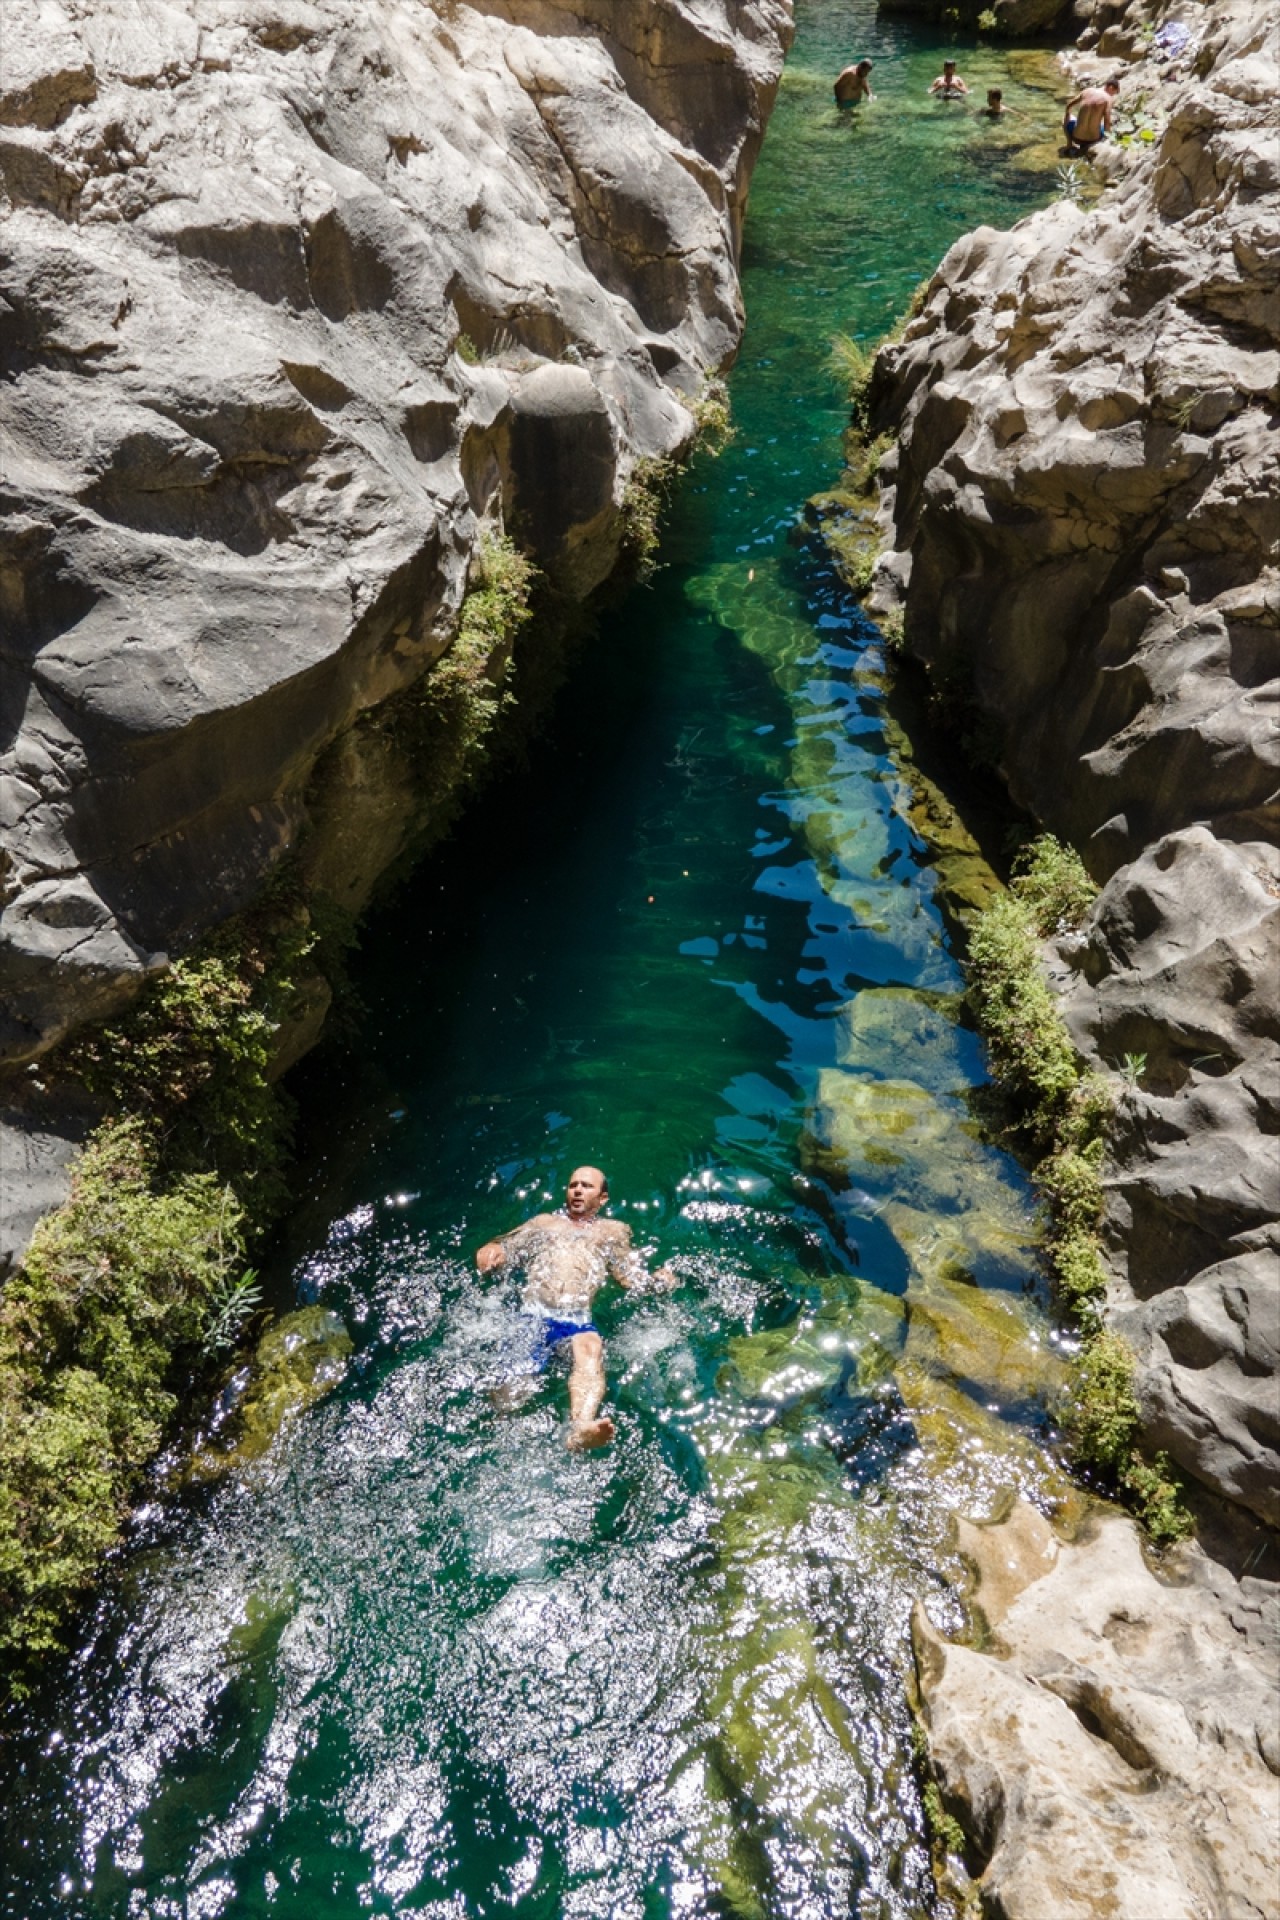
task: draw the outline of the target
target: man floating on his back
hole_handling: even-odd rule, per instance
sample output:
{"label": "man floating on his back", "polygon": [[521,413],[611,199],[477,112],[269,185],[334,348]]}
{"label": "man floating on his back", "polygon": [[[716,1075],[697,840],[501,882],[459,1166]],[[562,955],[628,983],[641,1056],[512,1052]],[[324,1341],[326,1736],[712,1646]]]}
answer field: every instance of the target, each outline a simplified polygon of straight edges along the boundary
{"label": "man floating on his back", "polygon": [[574,1452],[605,1446],[615,1435],[614,1421],[598,1414],[606,1390],[602,1340],[591,1319],[593,1297],[610,1274],[628,1290],[648,1284],[666,1292],[678,1284],[676,1276],[664,1265],[651,1277],[625,1223],[598,1217],[609,1193],[606,1177],[598,1168],[578,1167],[568,1183],[564,1210],[555,1214],[539,1214],[478,1250],[475,1263],[482,1274],[504,1267],[523,1267],[526,1281],[524,1307],[531,1318],[529,1364],[538,1372],[567,1347],[572,1362],[569,1387],[570,1423],[566,1444]]}

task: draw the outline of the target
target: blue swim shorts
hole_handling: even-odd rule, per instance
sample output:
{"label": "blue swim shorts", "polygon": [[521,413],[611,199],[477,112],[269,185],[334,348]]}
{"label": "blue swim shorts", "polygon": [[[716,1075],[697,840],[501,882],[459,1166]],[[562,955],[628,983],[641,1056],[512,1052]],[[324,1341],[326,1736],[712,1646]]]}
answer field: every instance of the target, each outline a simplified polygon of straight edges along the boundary
{"label": "blue swim shorts", "polygon": [[515,1372],[544,1372],[560,1350],[579,1333],[598,1333],[593,1323],[557,1319],[526,1311],[520,1315],[519,1337],[511,1356]]}

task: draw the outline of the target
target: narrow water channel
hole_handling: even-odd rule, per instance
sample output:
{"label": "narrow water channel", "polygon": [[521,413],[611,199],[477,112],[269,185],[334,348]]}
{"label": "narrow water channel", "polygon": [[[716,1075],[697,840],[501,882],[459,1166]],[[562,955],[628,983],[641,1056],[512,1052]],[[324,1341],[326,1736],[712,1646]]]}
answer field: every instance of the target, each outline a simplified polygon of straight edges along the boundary
{"label": "narrow water channel", "polygon": [[[66,1678],[33,1703],[4,1810],[5,1920],[107,1915],[149,1920],[474,1920],[925,1916],[934,1904],[902,1684],[912,1597],[948,1619],[946,1517],[1054,1484],[1043,1441],[1053,1342],[1035,1294],[1030,1202],[1017,1168],[979,1138],[964,1096],[984,1076],[907,781],[886,744],[879,637],[796,527],[806,497],[836,477],[845,409],[824,363],[833,332],[878,336],[955,234],[982,220],[1006,225],[1053,189],[1015,150],[1054,110],[1027,56],[957,47],[974,91],[999,83],[1025,119],[1015,133],[924,97],[945,43],[936,32],[876,18],[871,0],[797,0],[799,33],[754,185],[743,268],[749,331],[732,383],[738,439],[685,484],[656,581],[610,618],[565,695],[554,747],[451,859],[428,866],[370,926],[362,959],[364,1091],[315,1066],[303,1080],[313,1141],[329,1112],[360,1145],[322,1157],[292,1233],[291,1291],[344,1322],[355,1349],[341,1383],[236,1472],[151,1505]],[[682,1276],[671,1298],[602,1298],[616,1444],[588,1458],[564,1452],[562,1376],[514,1413],[494,1412],[511,1286],[475,1278],[470,1251],[553,1198],[584,1159],[610,1170],[614,1210]],[[830,77],[864,51],[875,60],[875,105],[841,116],[830,105]]]}

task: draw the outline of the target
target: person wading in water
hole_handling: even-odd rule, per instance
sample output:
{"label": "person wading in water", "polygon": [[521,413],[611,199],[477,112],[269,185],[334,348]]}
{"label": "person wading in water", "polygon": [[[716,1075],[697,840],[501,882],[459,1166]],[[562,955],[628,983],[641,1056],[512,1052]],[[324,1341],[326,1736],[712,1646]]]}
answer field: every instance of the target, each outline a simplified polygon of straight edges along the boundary
{"label": "person wading in water", "polygon": [[970,90],[967,83],[957,74],[955,60],[945,60],[942,74],[935,79],[928,91],[930,95],[936,95],[945,98],[957,98],[967,95]]}
{"label": "person wading in water", "polygon": [[480,1247],[475,1260],[481,1275],[506,1267],[522,1267],[525,1274],[524,1308],[531,1321],[524,1371],[541,1372],[566,1345],[572,1360],[569,1385],[570,1423],[566,1444],[575,1451],[605,1446],[615,1435],[614,1421],[598,1414],[605,1390],[602,1338],[590,1319],[594,1295],[610,1275],[628,1290],[648,1286],[667,1292],[679,1284],[676,1275],[665,1265],[650,1275],[625,1223],[598,1217],[608,1195],[607,1179],[599,1169],[584,1165],[571,1175],[562,1212],[536,1215],[511,1232]]}
{"label": "person wading in water", "polygon": [[834,94],[838,107],[852,106],[862,99],[871,100],[875,97],[871,90],[870,77],[873,63],[868,59],[862,59],[857,64],[845,68],[837,77],[834,83]]}

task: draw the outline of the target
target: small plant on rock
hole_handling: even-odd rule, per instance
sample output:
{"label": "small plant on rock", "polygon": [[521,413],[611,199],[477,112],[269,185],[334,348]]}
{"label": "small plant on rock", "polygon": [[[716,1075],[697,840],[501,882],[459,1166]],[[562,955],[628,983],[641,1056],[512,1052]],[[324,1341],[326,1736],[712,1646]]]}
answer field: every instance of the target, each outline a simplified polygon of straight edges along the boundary
{"label": "small plant on rock", "polygon": [[879,343],[865,345],[847,334],[841,333],[834,336],[831,343],[828,361],[829,368],[845,392],[854,426],[861,432],[865,430],[870,385]]}
{"label": "small plant on rock", "polygon": [[1086,178],[1082,165],[1077,160],[1061,163],[1056,170],[1057,188],[1057,199],[1079,205],[1083,198]]}
{"label": "small plant on rock", "polygon": [[235,1279],[228,1278],[217,1290],[210,1304],[210,1317],[201,1346],[202,1355],[207,1359],[234,1348],[246,1324],[262,1303],[262,1290],[256,1271],[250,1267]]}
{"label": "small plant on rock", "polygon": [[722,380],[709,378],[689,405],[697,428],[699,450],[716,458],[734,438],[736,430],[733,423],[728,388]]}
{"label": "small plant on rock", "polygon": [[621,505],[621,554],[630,565],[636,579],[646,583],[656,572],[662,517],[678,476],[676,462],[666,458],[642,458],[635,463],[623,493]]}

